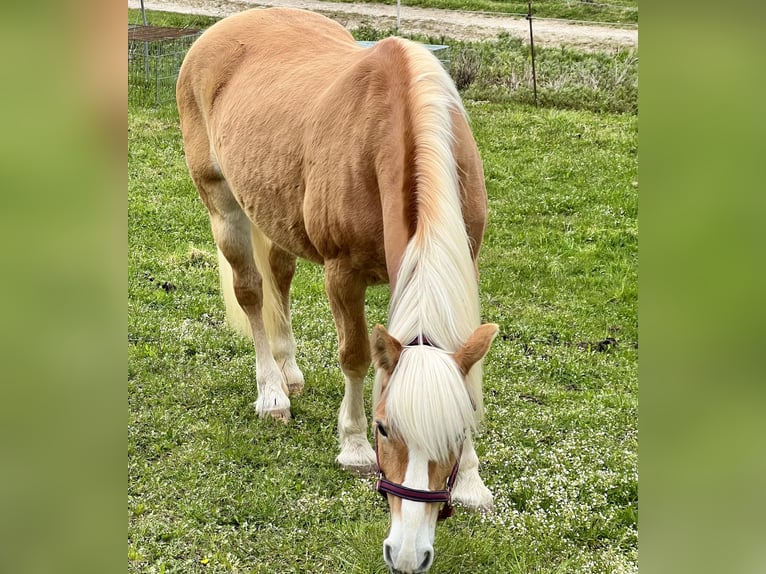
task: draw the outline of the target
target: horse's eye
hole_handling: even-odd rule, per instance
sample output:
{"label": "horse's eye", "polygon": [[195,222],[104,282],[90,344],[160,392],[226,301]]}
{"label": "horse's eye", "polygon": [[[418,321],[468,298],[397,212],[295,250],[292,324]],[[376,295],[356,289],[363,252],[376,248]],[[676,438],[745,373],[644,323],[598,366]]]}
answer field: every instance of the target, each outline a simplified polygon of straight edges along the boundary
{"label": "horse's eye", "polygon": [[377,428],[379,432],[382,436],[387,438],[388,434],[386,428],[382,422],[378,420],[379,421],[376,421]]}

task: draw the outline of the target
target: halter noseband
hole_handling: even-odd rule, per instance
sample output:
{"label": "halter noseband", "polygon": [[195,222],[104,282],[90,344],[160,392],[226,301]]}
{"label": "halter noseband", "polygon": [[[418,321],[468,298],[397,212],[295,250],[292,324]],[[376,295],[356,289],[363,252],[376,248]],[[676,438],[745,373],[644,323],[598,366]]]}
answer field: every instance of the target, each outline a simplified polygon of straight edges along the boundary
{"label": "halter noseband", "polygon": [[[416,489],[392,482],[386,479],[380,464],[378,441],[379,432],[376,425],[375,432],[375,447],[378,478],[375,488],[385,499],[387,493],[400,498],[416,502],[429,503],[444,503],[438,514],[438,520],[444,520],[453,515],[454,511],[451,501],[451,492],[454,486],[459,469],[459,465],[462,454],[462,442],[455,463],[447,480],[445,489],[432,491]],[[420,334],[405,346],[409,347],[421,345],[439,348],[424,335]]]}
{"label": "halter noseband", "polygon": [[462,453],[462,443],[451,472],[447,480],[446,489],[433,491],[416,489],[392,482],[386,479],[381,467],[379,459],[378,437],[379,433],[376,426],[375,433],[376,458],[378,478],[375,488],[385,499],[387,493],[410,501],[426,503],[444,503],[438,514],[438,520],[443,520],[453,515],[454,511],[451,501],[451,494],[459,469],[459,464]]}

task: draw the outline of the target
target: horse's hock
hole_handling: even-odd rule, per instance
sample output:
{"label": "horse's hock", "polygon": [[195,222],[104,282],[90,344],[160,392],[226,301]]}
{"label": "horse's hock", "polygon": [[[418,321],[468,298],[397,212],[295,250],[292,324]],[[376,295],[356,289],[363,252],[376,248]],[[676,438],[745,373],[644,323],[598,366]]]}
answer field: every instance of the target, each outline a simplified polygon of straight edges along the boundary
{"label": "horse's hock", "polygon": [[197,29],[133,25],[128,27],[128,56],[129,102],[140,104],[157,105],[175,99],[175,84],[181,64],[186,53],[194,41],[198,38],[202,31]]}

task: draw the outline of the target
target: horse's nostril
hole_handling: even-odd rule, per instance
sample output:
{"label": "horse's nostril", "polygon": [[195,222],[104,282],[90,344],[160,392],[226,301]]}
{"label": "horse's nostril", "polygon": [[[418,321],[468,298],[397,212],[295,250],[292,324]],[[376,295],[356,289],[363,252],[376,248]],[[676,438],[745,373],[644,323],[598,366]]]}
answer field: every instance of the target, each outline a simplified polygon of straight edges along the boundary
{"label": "horse's nostril", "polygon": [[433,552],[427,549],[424,554],[424,558],[417,570],[417,572],[425,572],[430,568],[432,561],[433,556]]}
{"label": "horse's nostril", "polygon": [[384,542],[384,559],[387,565],[393,568],[394,564],[392,554],[392,548],[390,544]]}

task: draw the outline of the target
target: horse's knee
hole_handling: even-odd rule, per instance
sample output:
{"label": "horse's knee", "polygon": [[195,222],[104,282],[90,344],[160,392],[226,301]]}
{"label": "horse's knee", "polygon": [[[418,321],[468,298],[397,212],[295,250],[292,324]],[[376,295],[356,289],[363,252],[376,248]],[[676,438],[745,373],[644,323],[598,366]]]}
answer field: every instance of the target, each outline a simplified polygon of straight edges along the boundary
{"label": "horse's knee", "polygon": [[343,373],[350,377],[364,377],[368,371],[371,360],[369,348],[365,339],[365,344],[352,347],[348,346],[344,347],[339,350],[339,360]]}

